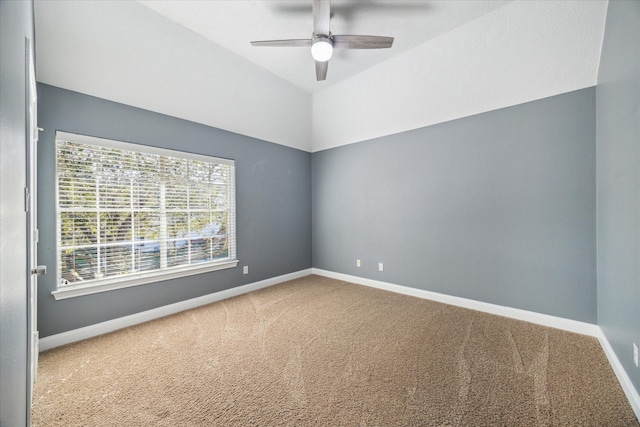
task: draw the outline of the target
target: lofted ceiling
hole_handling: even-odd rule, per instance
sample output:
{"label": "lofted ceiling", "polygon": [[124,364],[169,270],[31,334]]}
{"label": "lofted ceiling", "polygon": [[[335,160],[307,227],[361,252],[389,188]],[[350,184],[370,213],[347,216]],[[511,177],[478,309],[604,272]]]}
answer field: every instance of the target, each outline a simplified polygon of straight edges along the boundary
{"label": "lofted ceiling", "polygon": [[258,40],[310,38],[313,26],[311,0],[215,0],[209,1],[171,0],[35,0],[36,69],[39,82],[308,151],[315,151],[426,126],[595,85],[608,0],[331,0],[331,33],[336,34],[391,36],[395,38],[392,49],[335,51],[329,63],[327,81],[316,82],[314,64],[308,48],[251,47],[250,42]]}
{"label": "lofted ceiling", "polygon": [[504,0],[463,0],[453,1],[411,0],[332,0],[330,28],[333,34],[377,35],[395,37],[392,49],[368,50],[337,50],[330,61],[327,81],[317,82],[315,78],[314,63],[308,48],[257,48],[250,45],[249,41],[281,39],[310,39],[313,27],[311,0],[244,0],[195,1],[139,0],[140,3],[286,80],[305,91],[313,93],[373,66],[499,8],[509,2]]}

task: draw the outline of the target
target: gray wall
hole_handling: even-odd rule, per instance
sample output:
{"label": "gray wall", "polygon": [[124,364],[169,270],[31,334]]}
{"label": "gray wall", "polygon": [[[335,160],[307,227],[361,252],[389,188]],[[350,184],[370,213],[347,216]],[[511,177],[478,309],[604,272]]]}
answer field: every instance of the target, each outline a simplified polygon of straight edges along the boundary
{"label": "gray wall", "polygon": [[598,169],[597,173],[598,243],[598,322],[635,387],[640,393],[640,370],[633,364],[632,349],[633,341],[640,347],[640,1],[609,1],[597,85],[597,143]]}
{"label": "gray wall", "polygon": [[[40,134],[38,191],[40,236],[39,262],[46,265],[51,273],[39,282],[38,323],[41,338],[47,336],[249,283],[305,269],[311,268],[311,185],[310,180],[311,154],[302,151],[120,104],[42,84],[38,86],[40,123],[45,130]],[[227,158],[236,159],[237,239],[237,254],[240,264],[235,268],[91,295],[56,301],[51,294],[56,285],[54,140],[56,130],[64,131]],[[250,274],[242,275],[242,265],[248,265]]]}
{"label": "gray wall", "polygon": [[[312,164],[313,210],[313,266],[318,268],[592,323],[596,323],[595,88],[590,88],[428,127],[315,153]],[[384,262],[384,272],[377,271],[378,262]],[[362,259],[362,268],[356,268],[356,258]]]}
{"label": "gray wall", "polygon": [[26,69],[26,39],[33,39],[33,3],[25,1],[16,2],[1,0],[0,5],[0,201],[0,426],[19,426],[28,424],[29,402],[27,385],[29,380],[28,368],[27,295],[27,271],[26,254],[27,219],[24,209],[24,190],[26,183],[26,111],[27,99],[25,91],[27,78]]}

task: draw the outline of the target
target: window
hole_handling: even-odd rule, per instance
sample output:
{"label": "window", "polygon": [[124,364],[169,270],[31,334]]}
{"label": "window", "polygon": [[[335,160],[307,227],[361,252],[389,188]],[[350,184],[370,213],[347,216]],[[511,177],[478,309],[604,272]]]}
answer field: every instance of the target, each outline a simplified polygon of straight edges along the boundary
{"label": "window", "polygon": [[58,288],[53,294],[58,299],[236,266],[235,233],[235,166],[232,160],[223,159],[59,132],[56,136],[56,165]]}

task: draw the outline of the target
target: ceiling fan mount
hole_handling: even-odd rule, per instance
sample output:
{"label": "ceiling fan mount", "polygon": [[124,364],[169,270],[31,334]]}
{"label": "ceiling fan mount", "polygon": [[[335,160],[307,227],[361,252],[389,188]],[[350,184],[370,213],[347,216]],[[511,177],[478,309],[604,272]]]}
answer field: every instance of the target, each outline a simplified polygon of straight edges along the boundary
{"label": "ceiling fan mount", "polygon": [[332,55],[334,49],[373,49],[390,48],[394,41],[393,37],[358,35],[333,35],[330,31],[330,0],[312,0],[313,10],[313,22],[314,30],[310,39],[269,40],[265,41],[252,41],[251,44],[258,47],[310,47],[312,56],[315,61],[316,75],[317,80],[321,81],[326,79],[328,66],[328,62]]}

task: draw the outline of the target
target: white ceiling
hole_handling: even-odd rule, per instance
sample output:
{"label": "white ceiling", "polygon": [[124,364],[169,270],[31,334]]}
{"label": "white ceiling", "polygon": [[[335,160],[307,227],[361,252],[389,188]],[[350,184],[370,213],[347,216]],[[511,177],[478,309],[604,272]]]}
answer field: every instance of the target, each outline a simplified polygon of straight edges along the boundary
{"label": "white ceiling", "polygon": [[501,7],[511,0],[460,0],[456,1],[410,0],[332,0],[330,28],[333,34],[377,35],[395,37],[392,49],[368,50],[337,50],[330,61],[327,81],[316,82],[314,63],[308,48],[264,48],[252,47],[249,42],[259,40],[311,38],[313,26],[311,0],[244,0],[195,1],[139,0],[142,4],[284,79],[307,92],[313,93],[373,66]]}
{"label": "white ceiling", "polygon": [[35,0],[36,54],[37,78],[40,82],[307,151],[321,150],[459,118],[595,85],[607,8],[607,0],[519,0],[515,1],[375,0],[332,0],[331,31],[336,34],[395,36],[392,49],[336,52],[329,65],[327,81],[316,83],[313,60],[305,48],[256,48],[249,41],[310,37],[312,29],[311,0],[126,1],[114,0]]}

